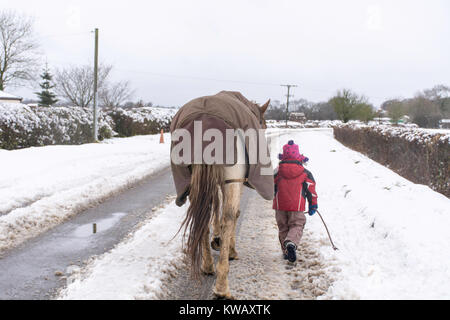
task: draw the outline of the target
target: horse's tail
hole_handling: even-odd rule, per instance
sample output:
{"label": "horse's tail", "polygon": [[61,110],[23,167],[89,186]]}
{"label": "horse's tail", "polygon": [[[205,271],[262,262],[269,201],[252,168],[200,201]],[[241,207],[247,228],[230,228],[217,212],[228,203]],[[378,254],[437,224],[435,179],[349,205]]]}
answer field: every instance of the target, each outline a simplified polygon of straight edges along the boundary
{"label": "horse's tail", "polygon": [[181,228],[185,228],[184,235],[189,229],[189,234],[186,245],[187,253],[190,257],[192,261],[192,272],[195,277],[199,277],[202,259],[203,239],[209,230],[212,213],[220,211],[221,198],[219,193],[223,190],[224,178],[223,167],[219,165],[192,165],[191,183],[189,197],[190,204],[185,218],[182,224]]}

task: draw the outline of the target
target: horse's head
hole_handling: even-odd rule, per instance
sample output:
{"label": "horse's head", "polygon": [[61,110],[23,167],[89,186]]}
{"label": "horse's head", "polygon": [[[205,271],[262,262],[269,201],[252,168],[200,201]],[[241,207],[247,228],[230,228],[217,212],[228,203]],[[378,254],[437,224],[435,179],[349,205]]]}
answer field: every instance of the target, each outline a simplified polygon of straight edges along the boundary
{"label": "horse's head", "polygon": [[267,127],[264,115],[268,108],[270,104],[270,100],[269,99],[264,105],[259,107],[260,115],[259,120],[262,128],[264,129],[268,128]]}

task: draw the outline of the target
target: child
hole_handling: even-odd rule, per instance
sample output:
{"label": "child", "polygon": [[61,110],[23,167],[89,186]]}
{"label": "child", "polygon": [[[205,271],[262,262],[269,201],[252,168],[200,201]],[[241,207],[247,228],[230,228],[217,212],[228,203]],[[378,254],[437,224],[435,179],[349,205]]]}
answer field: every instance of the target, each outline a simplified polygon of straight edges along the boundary
{"label": "child", "polygon": [[280,162],[274,177],[275,181],[275,197],[273,203],[273,207],[276,211],[276,219],[279,230],[279,238],[282,250],[284,254],[284,258],[292,262],[296,262],[296,249],[301,239],[306,221],[304,213],[307,198],[309,205],[309,215],[313,216],[318,208],[317,201],[317,195],[315,189],[315,182],[311,173],[302,166],[309,160],[299,153],[299,147],[291,140],[283,148],[283,154],[279,155]]}

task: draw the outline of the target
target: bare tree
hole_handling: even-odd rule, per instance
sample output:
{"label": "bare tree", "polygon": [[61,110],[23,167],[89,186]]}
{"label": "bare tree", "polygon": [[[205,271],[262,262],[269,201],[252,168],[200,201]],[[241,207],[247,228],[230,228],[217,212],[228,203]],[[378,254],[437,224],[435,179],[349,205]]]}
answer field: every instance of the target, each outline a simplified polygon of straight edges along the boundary
{"label": "bare tree", "polygon": [[27,81],[34,80],[38,65],[37,61],[37,51],[38,45],[35,41],[33,34],[33,18],[17,14],[13,11],[0,11],[0,90],[4,90],[7,85],[18,85]]}
{"label": "bare tree", "polygon": [[[63,69],[57,70],[55,81],[57,94],[67,101],[77,106],[85,108],[89,106],[93,102],[94,96],[93,88],[94,86],[94,71],[92,66],[86,65],[82,66],[74,66]],[[113,66],[107,65],[100,65],[98,72],[98,89],[100,93],[106,85],[107,79]]]}
{"label": "bare tree", "polygon": [[450,87],[445,85],[437,85],[431,89],[425,90],[424,91],[424,96],[428,99],[432,101],[439,106],[441,112],[444,117],[449,117],[450,115]]}
{"label": "bare tree", "polygon": [[338,118],[336,113],[334,110],[333,106],[327,102],[318,102],[320,103],[316,103],[311,107],[311,111],[309,115],[307,115],[307,119],[314,120],[335,120]]}
{"label": "bare tree", "polygon": [[100,102],[101,107],[106,108],[114,108],[119,107],[126,101],[132,97],[134,91],[130,88],[130,84],[127,80],[115,83],[109,84],[104,85],[99,94]]}
{"label": "bare tree", "polygon": [[407,101],[408,114],[411,118],[412,122],[415,123],[421,127],[428,128],[438,128],[439,122],[442,118],[442,114],[438,105],[434,102],[427,98],[422,94],[418,94],[416,97]]}
{"label": "bare tree", "polygon": [[428,89],[424,90],[424,96],[428,99],[434,101],[443,99],[448,98],[450,97],[450,87],[445,85],[440,84],[442,85],[437,85],[432,88],[433,89]]}

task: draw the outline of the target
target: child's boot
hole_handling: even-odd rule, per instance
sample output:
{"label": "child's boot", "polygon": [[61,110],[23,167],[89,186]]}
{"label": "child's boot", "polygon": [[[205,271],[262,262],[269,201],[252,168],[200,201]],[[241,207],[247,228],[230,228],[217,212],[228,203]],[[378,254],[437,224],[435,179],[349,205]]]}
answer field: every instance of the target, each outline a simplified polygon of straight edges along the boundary
{"label": "child's boot", "polygon": [[289,241],[285,243],[285,245],[287,252],[287,260],[291,262],[291,263],[295,262],[297,258],[296,255],[296,246],[293,242]]}

